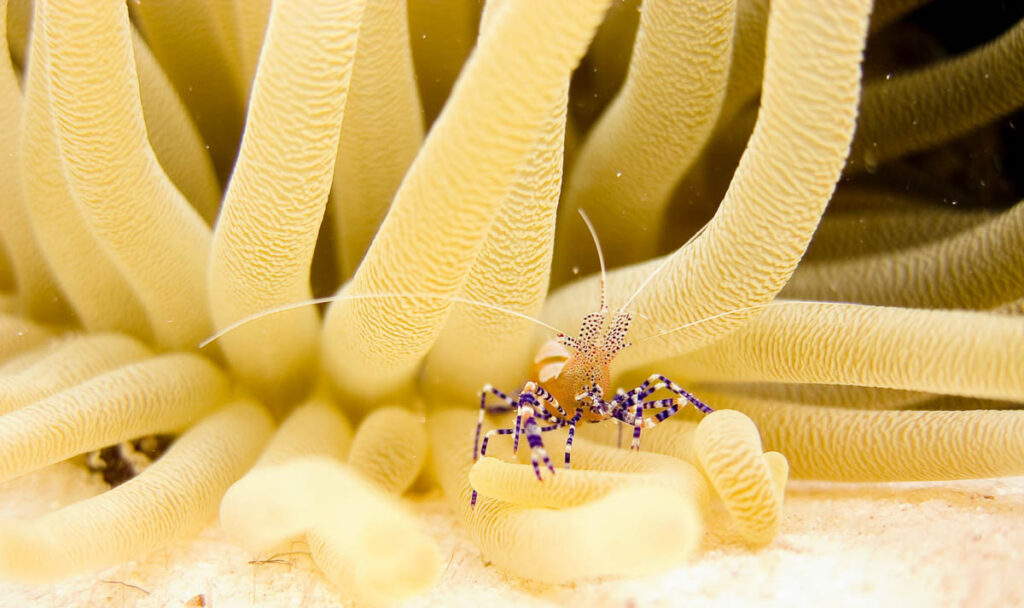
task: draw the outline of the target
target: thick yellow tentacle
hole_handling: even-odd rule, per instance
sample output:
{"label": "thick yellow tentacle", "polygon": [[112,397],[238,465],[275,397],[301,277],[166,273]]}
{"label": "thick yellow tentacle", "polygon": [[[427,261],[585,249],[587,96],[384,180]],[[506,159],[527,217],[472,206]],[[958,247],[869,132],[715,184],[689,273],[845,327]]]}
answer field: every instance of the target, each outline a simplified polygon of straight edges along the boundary
{"label": "thick yellow tentacle", "polygon": [[794,478],[845,481],[908,481],[980,478],[1024,474],[1024,412],[989,410],[957,411],[861,411],[790,404],[721,394],[708,396],[721,406],[738,409],[749,415],[758,425],[767,448],[784,453],[789,461]]}
{"label": "thick yellow tentacle", "polygon": [[358,601],[393,601],[411,595],[433,584],[441,570],[440,558],[432,540],[420,530],[417,522],[399,503],[341,463],[329,458],[308,456],[280,464],[257,467],[229,489],[221,505],[221,522],[230,537],[253,551],[266,551],[296,535],[309,533],[314,558],[330,580]]}
{"label": "thick yellow tentacle", "polygon": [[[243,126],[248,85],[242,63],[242,54],[234,47],[240,34],[233,31],[233,19],[227,21],[227,1],[207,2],[203,0],[153,0],[146,2],[134,2],[130,4],[133,18],[193,117],[209,148],[210,154],[222,182],[226,182],[231,172]],[[258,1],[246,0],[242,4],[262,4]],[[247,59],[255,66],[255,58]]]}
{"label": "thick yellow tentacle", "polygon": [[640,22],[626,80],[613,102],[589,133],[575,161],[560,214],[561,225],[556,260],[563,282],[575,267],[591,270],[597,267],[595,256],[584,246],[588,231],[576,216],[579,209],[587,210],[607,250],[610,264],[632,263],[650,257],[656,250],[663,215],[677,180],[686,173],[709,137],[725,95],[736,11],[736,0],[720,0],[691,3],[672,0],[648,0],[642,3]]}
{"label": "thick yellow tentacle", "polygon": [[353,433],[350,423],[324,394],[316,394],[307,401],[295,408],[281,424],[261,456],[257,466],[277,464],[296,458],[313,455],[328,457],[340,460],[345,458],[350,449]]}
{"label": "thick yellow tentacle", "polygon": [[227,395],[227,381],[217,368],[205,359],[191,354],[171,353],[122,367],[0,417],[0,480],[5,480],[85,452],[144,435],[179,430],[221,403]]}
{"label": "thick yellow tentacle", "polygon": [[948,237],[896,252],[884,252],[851,259],[802,264],[781,294],[787,298],[861,302],[859,303],[920,308],[955,308],[986,309],[1010,300],[1024,291],[1024,200],[998,216]]}
{"label": "thick yellow tentacle", "polygon": [[0,520],[0,577],[37,582],[53,581],[129,560],[148,550],[188,533],[207,523],[224,491],[252,464],[271,431],[272,423],[265,409],[251,402],[241,401],[226,406],[207,417],[177,439],[166,454],[135,478],[103,494],[71,505],[29,521]]}
{"label": "thick yellow tentacle", "polygon": [[[245,135],[214,236],[207,279],[212,315],[217,329],[265,309],[311,298],[309,275],[314,248],[327,201],[356,49],[364,1],[293,0],[274,3],[261,60],[253,87]],[[234,371],[272,404],[287,402],[313,382],[320,327],[315,308],[305,307],[256,320],[225,335],[220,343]]]}
{"label": "thick yellow tentacle", "polygon": [[[541,482],[537,480],[531,466],[504,462],[493,457],[485,457],[475,463],[469,473],[470,484],[483,496],[526,507],[565,508],[578,506],[605,496],[620,488],[633,484],[651,485],[694,499],[700,513],[705,509],[710,495],[708,487],[700,473],[692,466],[678,459],[646,451],[637,453],[590,443],[578,438],[574,443],[571,469],[561,469]],[[557,446],[558,441],[551,441],[548,445]]]}
{"label": "thick yellow tentacle", "polygon": [[47,348],[41,357],[34,357],[30,364],[16,368],[5,366],[0,369],[0,414],[4,414],[89,380],[99,374],[148,357],[152,353],[142,344],[133,338],[118,334],[95,333],[68,336],[59,340],[54,346]]}
{"label": "thick yellow tentacle", "polygon": [[1024,19],[996,39],[969,53],[913,71],[868,84],[865,88],[850,163],[855,168],[873,168],[879,163],[951,140],[1012,111],[1024,104],[1024,75],[1020,69],[1021,59],[1024,55]]}
{"label": "thick yellow tentacle", "polygon": [[139,33],[133,28],[132,33],[135,62],[139,77],[140,97],[150,143],[163,169],[181,192],[197,210],[207,223],[212,225],[216,219],[220,206],[221,190],[212,162],[194,122],[164,71]]}
{"label": "thick yellow tentacle", "polygon": [[[460,296],[475,301],[498,306],[531,317],[539,314],[547,289],[554,244],[556,212],[561,191],[568,94],[567,78],[561,92],[535,135],[535,140],[500,208],[465,280]],[[495,386],[507,386],[522,382],[526,375],[535,326],[528,320],[500,311],[456,303],[426,362],[423,377],[430,388],[446,398],[470,398],[480,390],[481,379]],[[501,3],[492,2],[485,6],[481,27],[485,32],[496,21]]]}
{"label": "thick yellow tentacle", "polygon": [[409,0],[408,5],[410,42],[416,71],[416,80],[422,101],[425,124],[429,126],[436,120],[447,100],[454,84],[476,41],[478,24],[481,13],[481,3],[475,0],[449,0],[439,3],[429,0]]}
{"label": "thick yellow tentacle", "polygon": [[758,546],[772,541],[778,533],[781,520],[784,490],[788,470],[785,457],[777,453],[763,454],[758,429],[748,417],[737,411],[719,409],[705,417],[698,425],[694,440],[694,448],[700,463],[716,491],[723,500],[742,538],[750,544]]}
{"label": "thick yellow tentacle", "polygon": [[349,277],[355,272],[380,225],[396,192],[424,137],[423,121],[410,50],[406,0],[393,0],[385,2],[367,2],[358,33],[358,43],[334,170],[332,200],[336,247],[342,276]]}
{"label": "thick yellow tentacle", "polygon": [[36,3],[30,60],[26,76],[25,111],[20,136],[20,158],[25,200],[36,238],[43,248],[49,268],[81,323],[86,329],[119,331],[149,340],[152,334],[143,306],[116,266],[104,251],[101,242],[90,228],[76,202],[61,154],[51,105],[49,63],[45,14],[49,4],[43,1]]}
{"label": "thick yellow tentacle", "polygon": [[157,342],[165,346],[192,347],[210,332],[203,279],[207,261],[210,237],[209,229],[163,172],[149,143],[142,112],[126,5],[115,0],[47,0],[42,25],[46,30],[51,104],[63,161],[80,210],[105,251],[133,289],[144,306]]}
{"label": "thick yellow tentacle", "polygon": [[[23,126],[24,103],[17,73],[8,56],[8,1],[0,0],[0,131],[3,135],[0,141],[0,180],[0,237],[12,268],[16,285],[18,301],[17,307],[22,312],[50,322],[63,322],[67,320],[68,312],[46,260],[43,247],[34,232],[23,190],[24,173],[21,163],[21,152],[17,135]],[[28,3],[16,3],[23,10]],[[11,41],[12,46],[26,41]],[[27,25],[27,20],[20,25]]]}
{"label": "thick yellow tentacle", "polygon": [[399,407],[385,407],[368,414],[357,429],[348,457],[349,466],[389,494],[400,495],[411,485],[422,469],[427,457],[427,441],[424,417]]}
{"label": "thick yellow tentacle", "polygon": [[667,376],[726,381],[758,381],[847,384],[1019,401],[1024,400],[1024,374],[1020,373],[1024,352],[1024,320],[990,313],[892,308],[850,304],[794,302],[765,309],[760,316],[735,333],[699,351],[661,363],[649,362]]}

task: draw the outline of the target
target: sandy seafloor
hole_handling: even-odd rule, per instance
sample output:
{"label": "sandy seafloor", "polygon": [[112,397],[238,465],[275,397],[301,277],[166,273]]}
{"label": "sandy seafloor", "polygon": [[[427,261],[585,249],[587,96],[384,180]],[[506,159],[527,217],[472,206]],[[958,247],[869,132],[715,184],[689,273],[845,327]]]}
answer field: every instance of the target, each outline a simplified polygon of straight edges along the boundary
{"label": "sandy seafloor", "polygon": [[[752,552],[730,537],[725,513],[713,512],[701,551],[686,565],[639,580],[593,580],[570,585],[544,585],[511,578],[485,563],[465,530],[436,493],[410,500],[425,527],[434,534],[447,565],[438,586],[402,606],[553,606],[558,605],[631,606],[715,605],[822,606],[1024,606],[1024,477],[944,483],[856,484],[790,482],[781,534],[770,546]],[[0,582],[0,606],[197,606],[196,596],[202,594],[207,606],[352,606],[342,591],[332,589],[320,577],[301,543],[269,563],[253,563],[271,556],[253,555],[226,542],[215,522],[197,535],[154,551],[136,561],[50,585],[38,586]],[[0,516],[32,516],[99,492],[106,487],[74,464],[63,463],[0,485]]]}

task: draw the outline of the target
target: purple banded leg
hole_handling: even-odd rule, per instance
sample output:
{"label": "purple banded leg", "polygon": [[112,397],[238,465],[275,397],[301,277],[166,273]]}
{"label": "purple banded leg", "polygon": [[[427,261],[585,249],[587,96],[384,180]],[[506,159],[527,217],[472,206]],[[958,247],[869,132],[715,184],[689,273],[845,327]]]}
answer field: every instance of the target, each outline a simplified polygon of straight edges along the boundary
{"label": "purple banded leg", "polygon": [[622,394],[619,400],[620,395],[616,395],[616,400],[613,404],[609,415],[620,423],[619,442],[619,447],[621,447],[621,426],[627,425],[634,427],[634,438],[633,443],[636,445],[638,432],[636,428],[638,419],[642,417],[642,413],[643,403],[637,401],[632,397],[636,393],[632,390],[631,392]]}
{"label": "purple banded leg", "polygon": [[[508,435],[513,433],[513,429],[496,429],[490,431],[484,436],[480,451],[480,456],[482,457],[486,455],[487,447],[490,439],[492,435]],[[471,507],[475,506],[478,496],[477,491],[473,488],[471,496]]]}
{"label": "purple banded leg", "polygon": [[524,412],[528,407],[531,414],[537,409],[537,401],[531,390],[531,383],[528,383],[524,391],[520,394],[516,410],[517,414],[514,426],[513,449],[513,454],[517,454],[520,438],[523,432],[523,416]]}
{"label": "purple banded leg", "polygon": [[644,402],[643,407],[645,409],[668,408],[673,410],[672,414],[668,414],[669,416],[674,414],[674,412],[687,403],[684,398],[667,398],[663,399],[655,400]]}
{"label": "purple banded leg", "polygon": [[571,462],[571,454],[576,426],[579,421],[582,417],[582,410],[577,410],[576,414],[567,423],[569,427],[564,456],[564,463],[565,469],[569,469]]}
{"label": "purple banded leg", "polygon": [[519,404],[516,409],[516,417],[514,425],[513,446],[512,453],[517,455],[520,435],[522,427],[523,409],[522,400],[521,398]]}
{"label": "purple banded leg", "polygon": [[[552,474],[556,473],[554,467],[544,447],[541,434],[542,430],[533,418],[529,416],[524,425],[524,430],[531,452],[531,462],[537,479],[542,481],[539,460],[542,461]],[[560,427],[552,425],[544,430],[552,430]]]}
{"label": "purple banded leg", "polygon": [[575,431],[576,427],[575,423],[569,425],[569,429],[564,454],[564,469],[570,469],[571,465],[571,454]]}
{"label": "purple banded leg", "polygon": [[[511,411],[515,406],[514,401],[506,394],[488,384],[483,387],[480,393],[480,406],[477,425],[475,435],[473,453],[473,462],[477,460],[481,434],[485,413],[497,413]],[[489,393],[504,401],[504,403],[487,409],[486,400]]]}
{"label": "purple banded leg", "polygon": [[515,431],[513,442],[513,454],[517,454],[520,437],[523,432],[523,421],[524,407],[529,406],[530,413],[534,413],[537,410],[542,409],[536,395],[538,390],[542,390],[535,382],[528,382],[524,387],[519,397],[518,403],[516,408],[517,414],[514,427]]}
{"label": "purple banded leg", "polygon": [[714,411],[711,407],[707,405],[666,377],[662,375],[656,375],[657,379],[664,384],[666,389],[684,398],[702,412],[706,414],[710,414]]}
{"label": "purple banded leg", "polygon": [[665,383],[661,381],[662,377],[656,373],[644,381],[638,386],[626,394],[638,401],[643,401],[652,394],[661,389],[666,387]]}
{"label": "purple banded leg", "polygon": [[643,409],[648,409],[665,408],[653,417],[643,421],[643,428],[651,428],[679,412],[683,406],[687,405],[687,400],[683,397],[672,399],[663,399],[646,402],[643,405]]}
{"label": "purple banded leg", "polygon": [[[563,419],[567,419],[568,415],[554,396],[549,393],[546,389],[538,385],[534,385],[537,397],[539,397],[542,401],[553,405],[559,413]],[[541,403],[537,403],[540,409],[544,409]]]}
{"label": "purple banded leg", "polygon": [[635,406],[634,412],[633,425],[634,427],[632,440],[630,449],[639,451],[640,445],[640,437],[643,421],[643,404],[641,403]]}
{"label": "purple banded leg", "polygon": [[487,446],[492,435],[509,435],[513,433],[513,429],[493,429],[487,433],[484,437],[483,442],[481,447],[480,456],[482,457],[486,455]]}
{"label": "purple banded leg", "polygon": [[543,410],[542,409],[541,411],[535,411],[534,413],[536,417],[545,422],[550,423],[555,423],[564,422],[557,417],[552,415]]}

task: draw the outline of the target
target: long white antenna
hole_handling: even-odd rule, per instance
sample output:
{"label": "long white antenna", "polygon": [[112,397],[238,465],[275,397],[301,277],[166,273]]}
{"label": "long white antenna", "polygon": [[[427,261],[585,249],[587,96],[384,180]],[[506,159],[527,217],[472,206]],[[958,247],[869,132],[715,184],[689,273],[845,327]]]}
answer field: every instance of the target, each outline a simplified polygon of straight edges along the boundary
{"label": "long white antenna", "polygon": [[787,300],[783,301],[774,301],[740,308],[720,313],[704,318],[646,337],[640,341],[643,342],[661,337],[720,318],[749,311],[756,310],[768,307],[807,303],[806,301],[792,300]]}
{"label": "long white antenna", "polygon": [[651,273],[626,301],[620,309],[619,313],[624,312],[627,308],[659,273],[686,247],[706,231],[710,224],[705,224],[695,233],[681,246],[672,253],[665,257],[661,264]]}
{"label": "long white antenna", "polygon": [[596,248],[600,267],[601,295],[601,303],[600,312],[605,313],[608,311],[606,298],[607,288],[605,263],[601,246],[595,229],[590,219],[584,210],[580,207],[579,212],[591,235]]}
{"label": "long white antenna", "polygon": [[346,300],[365,300],[394,298],[403,299],[439,299],[454,303],[459,303],[496,311],[529,321],[558,333],[564,333],[559,329],[540,320],[520,312],[496,305],[455,296],[441,296],[436,294],[408,292],[408,293],[346,294],[335,295],[286,304],[261,311],[238,320],[230,324],[199,343],[198,347],[201,349],[239,327],[264,317],[301,308],[308,306]]}

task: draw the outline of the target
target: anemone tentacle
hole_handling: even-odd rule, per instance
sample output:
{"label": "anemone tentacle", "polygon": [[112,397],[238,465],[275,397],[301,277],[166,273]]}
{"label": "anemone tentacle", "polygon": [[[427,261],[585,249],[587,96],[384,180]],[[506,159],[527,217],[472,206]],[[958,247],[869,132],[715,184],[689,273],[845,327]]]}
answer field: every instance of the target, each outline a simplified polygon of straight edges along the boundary
{"label": "anemone tentacle", "polygon": [[[227,190],[214,235],[206,277],[214,326],[219,329],[253,313],[275,306],[311,298],[310,267],[319,228],[325,211],[356,52],[358,34],[365,1],[334,2],[295,0],[274,3],[249,105],[246,128],[232,178]],[[316,364],[320,324],[315,308],[305,307],[264,318],[224,336],[220,343],[236,374],[274,405],[293,399],[311,384]],[[302,40],[303,53],[294,52]]]}
{"label": "anemone tentacle", "polygon": [[140,553],[196,530],[216,511],[217,502],[225,489],[251,465],[270,433],[272,423],[264,408],[252,402],[240,401],[226,405],[202,420],[182,435],[162,458],[135,478],[102,494],[28,521],[0,520],[0,577],[39,582],[51,581],[134,558]]}
{"label": "anemone tentacle", "polygon": [[[127,7],[118,1],[45,0],[45,37],[54,125],[68,177],[79,209],[101,245],[143,305],[157,343],[167,346],[191,347],[210,332],[203,279],[210,242],[210,230],[165,174],[149,144],[141,107]],[[94,179],[97,172],[109,176],[112,182]],[[193,286],[183,291],[179,285]]]}
{"label": "anemone tentacle", "polygon": [[173,353],[158,356],[118,368],[0,417],[0,480],[5,480],[88,451],[148,434],[177,431],[223,402],[227,395],[228,381],[217,367],[205,359],[187,353]]}
{"label": "anemone tentacle", "polygon": [[[587,210],[607,249],[610,262],[614,265],[646,259],[656,250],[658,226],[677,180],[685,174],[710,135],[725,95],[736,10],[736,0],[719,0],[694,4],[673,1],[647,0],[641,5],[641,18],[626,79],[612,103],[589,132],[575,160],[560,213],[562,229],[556,258],[564,276],[557,279],[564,283],[571,266],[589,270],[597,267],[593,254],[578,245],[586,241],[586,229],[575,217],[579,209]],[[652,238],[638,239],[638,234],[649,234]],[[648,153],[653,149],[660,150],[656,156]]]}

